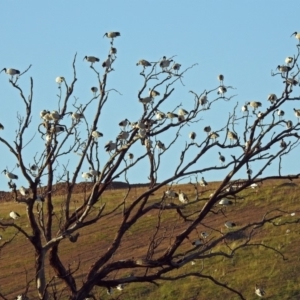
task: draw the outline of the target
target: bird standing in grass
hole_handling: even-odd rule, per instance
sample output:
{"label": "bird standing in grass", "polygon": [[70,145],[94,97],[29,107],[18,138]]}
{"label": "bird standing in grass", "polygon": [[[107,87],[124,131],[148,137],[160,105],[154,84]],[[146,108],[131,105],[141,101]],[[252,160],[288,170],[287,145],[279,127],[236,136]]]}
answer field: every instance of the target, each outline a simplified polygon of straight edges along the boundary
{"label": "bird standing in grass", "polygon": [[225,227],[230,229],[231,228],[235,227],[236,225],[236,223],[229,221],[228,221],[224,223]]}
{"label": "bird standing in grass", "polygon": [[264,289],[263,289],[256,284],[255,287],[255,294],[260,297],[264,297],[266,293],[265,293]]}
{"label": "bird standing in grass", "polygon": [[12,219],[17,220],[19,217],[20,219],[20,216],[17,212],[11,211],[9,215]]}

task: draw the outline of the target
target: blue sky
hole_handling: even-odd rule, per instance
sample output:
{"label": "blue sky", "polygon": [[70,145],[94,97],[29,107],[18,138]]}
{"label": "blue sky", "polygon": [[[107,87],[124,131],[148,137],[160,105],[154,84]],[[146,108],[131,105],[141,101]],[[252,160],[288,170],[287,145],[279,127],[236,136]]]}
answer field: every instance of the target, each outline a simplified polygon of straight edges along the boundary
{"label": "blue sky", "polygon": [[[296,52],[296,40],[289,36],[296,31],[300,31],[298,1],[289,1],[288,5],[281,1],[126,1],[51,1],[2,1],[0,5],[0,25],[1,31],[0,68],[15,68],[22,71],[32,64],[30,71],[20,79],[19,84],[28,92],[30,75],[34,80],[34,103],[32,129],[25,137],[31,138],[40,121],[39,112],[43,109],[57,109],[57,86],[54,79],[58,76],[64,76],[67,81],[71,80],[72,72],[71,63],[76,52],[78,81],[74,95],[78,97],[80,103],[85,103],[91,98],[90,87],[97,84],[87,62],[82,60],[85,55],[98,56],[102,62],[110,49],[109,41],[102,35],[109,31],[121,31],[121,36],[114,41],[118,51],[118,58],[114,66],[115,72],[110,76],[109,87],[117,89],[122,95],[111,93],[111,97],[99,125],[99,130],[104,133],[102,144],[115,137],[119,132],[118,122],[126,117],[130,120],[137,121],[142,109],[137,100],[137,94],[142,82],[136,62],[142,58],[155,62],[165,55],[169,57],[176,55],[175,60],[181,64],[183,69],[197,63],[183,78],[184,86],[178,84],[172,99],[175,108],[180,102],[186,110],[193,108],[193,96],[187,92],[192,90],[198,93],[217,87],[217,75],[221,73],[225,75],[225,84],[235,87],[230,93],[238,95],[228,103],[222,103],[219,108],[204,116],[202,121],[183,131],[178,148],[167,156],[158,179],[162,180],[180,154],[180,148],[187,140],[188,133],[192,130],[199,133],[199,140],[204,137],[202,128],[208,124],[217,129],[224,126],[224,117],[238,101],[240,106],[247,101],[255,100],[263,102],[262,110],[267,108],[267,94],[272,93],[280,94],[283,87],[282,78],[269,76],[278,64],[283,64],[286,56],[293,56]],[[0,77],[1,102],[0,121],[6,128],[0,135],[12,143],[16,125],[16,111],[23,112],[24,108],[17,92],[9,86],[7,76],[1,72]],[[1,156],[0,168],[12,170],[16,162],[4,146],[0,145]],[[32,161],[33,154],[44,145],[37,134],[25,154],[29,165]],[[297,155],[286,158],[283,173],[297,173],[299,168]],[[145,166],[141,164],[135,171],[129,173],[129,180],[133,182],[145,181],[148,175],[143,172]],[[210,161],[215,165],[219,164],[217,150],[205,157],[205,162]],[[205,174],[207,180],[220,180],[225,173]],[[287,118],[297,121],[290,106],[286,111]],[[0,183],[0,190],[7,189],[7,181],[4,175]],[[75,154],[69,165],[71,173],[76,162]],[[65,125],[70,124],[70,119],[66,118]],[[14,169],[14,173],[21,175],[18,169]],[[18,183],[26,184],[21,178]],[[270,173],[276,169],[270,167]],[[104,160],[109,155],[104,153]],[[223,154],[229,157],[230,152]],[[98,68],[103,72],[99,63]]]}

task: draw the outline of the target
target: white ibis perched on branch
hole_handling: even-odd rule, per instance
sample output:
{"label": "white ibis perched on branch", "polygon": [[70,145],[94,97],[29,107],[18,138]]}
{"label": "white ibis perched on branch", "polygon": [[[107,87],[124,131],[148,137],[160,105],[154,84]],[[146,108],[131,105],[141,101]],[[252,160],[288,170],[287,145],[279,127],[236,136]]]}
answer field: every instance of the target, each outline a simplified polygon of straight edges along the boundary
{"label": "white ibis perched on branch", "polygon": [[279,121],[280,120],[282,119],[282,115],[283,117],[285,113],[283,110],[279,109],[277,109],[277,113],[279,117]]}
{"label": "white ibis perched on branch", "polygon": [[181,107],[178,111],[178,115],[181,116],[183,116],[188,114],[190,113],[186,110],[182,108]]}
{"label": "white ibis perched on branch", "polygon": [[18,179],[18,176],[10,172],[9,172],[5,169],[1,172],[5,174],[7,178],[11,180],[16,179]]}
{"label": "white ibis perched on branch", "polygon": [[12,79],[13,77],[13,76],[21,74],[20,73],[20,71],[16,69],[10,68],[3,68],[0,73],[1,73],[3,70],[6,74],[11,75]]}
{"label": "white ibis perched on branch", "polygon": [[71,111],[71,115],[72,119],[73,119],[77,122],[79,122],[81,118],[84,118],[84,114],[82,113],[77,112],[73,112],[73,114]]}
{"label": "white ibis perched on branch", "polygon": [[217,95],[218,94],[222,97],[224,97],[224,95],[227,91],[227,88],[224,86],[220,86],[218,89]]}
{"label": "white ibis perched on branch", "polygon": [[295,37],[298,41],[300,44],[300,32],[295,32],[290,36],[295,36]]}
{"label": "white ibis perched on branch", "polygon": [[114,38],[118,37],[119,35],[120,37],[120,32],[108,32],[104,34],[103,37],[106,36],[107,38],[111,38],[111,45],[113,42]]}
{"label": "white ibis perched on branch", "polygon": [[86,56],[85,55],[84,60],[86,60],[91,63],[91,67],[95,62],[99,62],[101,60],[99,58],[92,56]]}
{"label": "white ibis perched on branch", "polygon": [[65,78],[61,76],[58,76],[58,78],[57,76],[55,80],[58,85],[61,86],[61,85],[65,80]]}
{"label": "white ibis perched on branch", "polygon": [[252,102],[248,102],[247,105],[251,106],[253,109],[254,110],[258,109],[257,108],[262,106],[262,103],[257,101],[250,101]]}
{"label": "white ibis perched on branch", "polygon": [[178,73],[178,72],[181,66],[182,65],[178,63],[174,63],[172,67],[172,68],[176,73],[177,75]]}
{"label": "white ibis perched on branch", "polygon": [[223,155],[222,156],[220,152],[218,152],[219,156],[219,161],[220,159],[222,166],[225,162],[225,157]]}
{"label": "white ibis perched on branch", "polygon": [[91,87],[91,90],[94,96],[96,96],[96,94],[98,90],[98,88],[96,87]]}
{"label": "white ibis perched on branch", "polygon": [[115,59],[117,57],[115,56],[117,53],[117,49],[118,48],[112,47],[110,49],[110,54],[114,56]]}
{"label": "white ibis perched on branch", "polygon": [[151,96],[153,98],[160,95],[161,94],[157,91],[150,88],[149,89],[149,96]]}
{"label": "white ibis perched on branch", "polygon": [[110,139],[110,141],[106,143],[104,147],[106,152],[110,152],[116,149],[117,146],[115,142],[112,142]]}
{"label": "white ibis perched on branch", "polygon": [[291,70],[291,67],[283,65],[278,65],[277,68],[281,73],[285,73]]}
{"label": "white ibis perched on branch", "polygon": [[209,139],[213,140],[213,142],[217,142],[216,141],[219,136],[219,134],[215,132],[210,132],[209,135]]}
{"label": "white ibis perched on branch", "polygon": [[17,212],[11,211],[9,215],[12,219],[17,220],[19,217],[20,219],[20,216]]}
{"label": "white ibis perched on branch", "polygon": [[163,57],[159,65],[160,65],[160,66],[163,70],[167,69],[170,65],[170,63],[174,60],[170,59],[167,59],[166,56],[163,56]]}
{"label": "white ibis perched on branch", "polygon": [[271,102],[271,104],[272,104],[277,101],[277,96],[274,94],[269,94],[267,100]]}
{"label": "white ibis perched on branch", "polygon": [[286,56],[285,63],[288,65],[292,64],[293,60],[293,57],[289,57],[291,56],[287,57]]}
{"label": "white ibis perched on branch", "polygon": [[103,137],[103,134],[101,132],[94,130],[96,131],[92,131],[92,137],[95,139],[99,139],[97,138]]}
{"label": "white ibis perched on branch", "polygon": [[193,141],[194,141],[196,137],[196,133],[195,132],[191,132],[190,134],[189,132],[189,138]]}
{"label": "white ibis perched on branch", "polygon": [[163,120],[165,117],[166,119],[166,117],[165,113],[162,112],[157,110],[156,112],[155,110],[155,116],[157,120]]}
{"label": "white ibis perched on branch", "polygon": [[230,141],[230,144],[232,144],[232,142],[237,141],[238,137],[237,136],[234,132],[230,131],[227,127],[227,135]]}
{"label": "white ibis perched on branch", "polygon": [[139,60],[136,64],[138,66],[139,65],[143,66],[144,69],[147,67],[151,66],[151,63],[144,59]]}
{"label": "white ibis perched on branch", "polygon": [[220,74],[218,76],[219,83],[220,81],[220,86],[224,85],[223,84],[224,79],[224,75]]}
{"label": "white ibis perched on branch", "polygon": [[243,105],[241,109],[241,111],[243,112],[244,116],[245,114],[248,115],[248,109],[247,105]]}
{"label": "white ibis perched on branch", "polygon": [[171,112],[167,112],[166,117],[167,115],[167,119],[168,118],[172,121],[173,118],[178,118],[178,115],[176,114]]}
{"label": "white ibis perched on branch", "polygon": [[111,60],[111,55],[108,55],[108,58],[102,63],[102,67],[105,68],[109,69],[111,66],[112,61]]}
{"label": "white ibis perched on branch", "polygon": [[295,115],[298,119],[299,122],[300,114],[300,109],[296,109],[294,108]]}

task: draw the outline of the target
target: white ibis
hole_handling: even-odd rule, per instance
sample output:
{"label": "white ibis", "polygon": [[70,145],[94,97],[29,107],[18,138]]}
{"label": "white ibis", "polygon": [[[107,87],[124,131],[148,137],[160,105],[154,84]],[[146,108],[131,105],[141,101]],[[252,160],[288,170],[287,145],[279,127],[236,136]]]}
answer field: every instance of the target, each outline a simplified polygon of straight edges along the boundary
{"label": "white ibis", "polygon": [[111,47],[110,50],[110,54],[114,56],[115,57],[117,56],[115,56],[117,53],[117,48],[113,47]]}
{"label": "white ibis", "polygon": [[290,86],[295,86],[299,83],[298,82],[296,79],[292,78],[286,78],[288,79],[282,82],[285,83]]}
{"label": "white ibis", "polygon": [[263,289],[256,284],[255,287],[255,294],[260,297],[264,297],[266,294],[264,290],[265,289]]}
{"label": "white ibis", "polygon": [[108,32],[106,33],[105,33],[103,37],[106,36],[107,38],[111,38],[111,45],[113,42],[114,38],[118,37],[119,35],[120,37],[120,32]]}
{"label": "white ibis", "polygon": [[251,101],[246,104],[250,106],[254,109],[252,110],[254,110],[258,109],[257,108],[262,106],[262,103],[257,101]]}
{"label": "white ibis", "polygon": [[132,153],[128,153],[128,155],[127,155],[130,162],[132,164],[134,156]]}
{"label": "white ibis", "polygon": [[189,201],[188,196],[184,193],[180,191],[179,190],[178,197],[179,201],[183,203],[183,204],[187,204]]}
{"label": "white ibis", "polygon": [[296,109],[294,108],[295,115],[298,119],[299,122],[300,114],[300,109]]}
{"label": "white ibis", "polygon": [[206,132],[209,136],[209,134],[211,131],[211,127],[209,126],[205,126],[203,130],[205,131],[203,132]]}
{"label": "white ibis", "polygon": [[277,101],[277,96],[274,94],[269,94],[267,100],[271,102],[271,104],[272,104]]}
{"label": "white ibis", "polygon": [[189,132],[189,138],[193,141],[194,141],[196,137],[196,133],[195,132],[191,132],[190,134]]}
{"label": "white ibis", "polygon": [[199,183],[200,185],[200,186],[204,187],[208,185],[209,184],[205,181],[204,177],[202,177]]}
{"label": "white ibis", "polygon": [[182,65],[178,63],[174,63],[172,67],[172,68],[176,73],[177,75],[178,73],[178,72],[181,66]]}
{"label": "white ibis", "polygon": [[289,120],[285,122],[286,124],[287,129],[288,129],[292,128],[293,124],[291,120]]}
{"label": "white ibis", "polygon": [[164,146],[164,142],[163,144],[159,139],[157,142],[156,140],[156,148],[161,149],[159,150],[165,151],[166,149],[165,144]]}
{"label": "white ibis", "polygon": [[208,103],[207,94],[202,95],[199,99],[199,105],[203,106],[203,108],[206,108],[206,104]]}
{"label": "white ibis", "polygon": [[20,186],[19,191],[22,196],[28,196],[29,194],[29,190],[24,187],[25,186]]}
{"label": "white ibis", "polygon": [[140,98],[139,101],[144,104],[146,104],[150,103],[153,99],[150,95],[149,97]]}
{"label": "white ibis", "polygon": [[96,170],[92,169],[92,167],[89,167],[89,172],[87,173],[90,173],[93,177],[97,177],[100,176],[101,172]]}
{"label": "white ibis", "polygon": [[49,116],[52,120],[56,122],[61,119],[61,116],[57,110],[53,110],[49,115]]}
{"label": "white ibis", "polygon": [[60,125],[56,125],[52,124],[54,125],[50,128],[50,132],[55,133],[57,133],[64,132],[66,128],[65,127],[65,126]]}
{"label": "white ibis", "polygon": [[226,228],[230,228],[228,229],[235,227],[236,225],[236,223],[230,221],[226,221],[224,224]]}
{"label": "white ibis", "polygon": [[59,86],[65,81],[65,78],[61,76],[57,76],[59,77],[56,77],[55,82],[56,80],[56,84],[57,82]]}
{"label": "white ibis", "polygon": [[166,117],[167,115],[167,119],[168,117],[171,121],[172,123],[173,118],[178,118],[178,115],[174,113],[170,112],[167,112]]}
{"label": "white ibis", "polygon": [[283,110],[279,109],[277,109],[277,113],[279,117],[280,121],[281,120],[285,113]]}
{"label": "white ibis", "polygon": [[209,233],[205,232],[201,232],[201,237],[205,239],[209,236]]}
{"label": "white ibis", "polygon": [[130,122],[127,118],[119,122],[119,126],[123,128],[124,130]]}
{"label": "white ibis", "polygon": [[187,115],[190,113],[188,111],[182,108],[181,107],[178,111],[178,115],[181,116]]}
{"label": "white ibis", "polygon": [[13,78],[13,76],[21,74],[20,73],[20,71],[12,68],[3,68],[0,73],[3,71],[7,74],[12,76],[10,77]]}
{"label": "white ibis", "polygon": [[220,86],[224,85],[223,84],[224,79],[224,75],[220,74],[218,76],[219,83],[220,81]]}
{"label": "white ibis", "polygon": [[209,140],[210,138],[213,142],[217,142],[216,141],[219,136],[219,134],[215,132],[210,132],[209,135]]}
{"label": "white ibis", "polygon": [[232,205],[232,201],[226,198],[222,198],[219,202],[219,205],[227,206]]}
{"label": "white ibis", "polygon": [[11,180],[16,179],[18,179],[18,176],[10,172],[9,172],[5,169],[1,172],[5,174],[7,178]]}
{"label": "white ibis", "polygon": [[86,180],[90,179],[94,176],[89,172],[82,172],[82,177]]}
{"label": "white ibis", "polygon": [[82,113],[77,112],[73,112],[72,114],[71,112],[71,116],[74,121],[75,119],[75,122],[79,122],[81,118],[84,118],[84,114]]}
{"label": "white ibis", "polygon": [[99,139],[97,138],[103,137],[103,134],[101,132],[94,130],[96,131],[92,131],[92,137],[95,139]]}
{"label": "white ibis", "polygon": [[112,64],[111,59],[111,55],[108,55],[108,58],[102,63],[102,67],[105,68],[109,69],[111,66],[111,62]]}
{"label": "white ibis", "polygon": [[166,56],[163,56],[162,60],[160,62],[160,64],[159,64],[162,69],[165,70],[170,66],[170,63],[174,60],[170,59],[167,59]]}
{"label": "white ibis", "polygon": [[151,96],[153,98],[160,95],[161,94],[157,91],[150,88],[149,89],[149,96]]}
{"label": "white ibis", "polygon": [[293,57],[289,57],[291,56],[287,57],[286,56],[285,63],[288,65],[292,64],[293,60],[294,60]]}
{"label": "white ibis", "polygon": [[238,139],[237,135],[233,132],[231,131],[227,128],[227,137],[228,137],[230,141],[230,145],[231,144],[238,140]]}
{"label": "white ibis", "polygon": [[150,139],[146,138],[145,138],[143,142],[144,146],[148,149],[152,148],[152,141]]}
{"label": "white ibis", "polygon": [[248,109],[247,105],[243,105],[241,109],[241,110],[245,116],[245,112],[247,116],[248,114]]}
{"label": "white ibis", "polygon": [[295,36],[295,37],[298,41],[300,44],[300,32],[295,32],[290,36]]}
{"label": "white ibis", "polygon": [[95,62],[99,62],[101,60],[99,58],[92,56],[86,56],[85,55],[84,60],[86,60],[91,63],[91,67]]}
{"label": "white ibis", "polygon": [[218,93],[217,91],[218,95],[221,95],[219,96],[224,97],[224,95],[227,91],[227,88],[224,86],[220,86],[218,89]]}
{"label": "white ibis", "polygon": [[165,117],[166,119],[166,117],[165,113],[162,112],[157,110],[155,113],[155,116],[157,120],[163,120]]}
{"label": "white ibis", "polygon": [[113,143],[110,139],[110,141],[106,143],[104,147],[106,152],[110,152],[116,149],[117,145],[114,141]]}
{"label": "white ibis", "polygon": [[143,66],[144,69],[147,67],[151,66],[151,63],[144,59],[139,60],[136,64],[138,66],[139,65]]}
{"label": "white ibis", "polygon": [[129,132],[125,131],[121,131],[117,137],[118,140],[126,141],[127,140],[129,136]]}
{"label": "white ibis", "polygon": [[178,193],[177,193],[173,190],[167,190],[165,193],[166,197],[171,198],[175,198],[179,197]]}
{"label": "white ibis", "polygon": [[96,94],[98,90],[98,88],[96,87],[91,87],[91,90],[94,96],[96,96]]}
{"label": "white ibis", "polygon": [[281,73],[285,73],[291,70],[291,67],[283,65],[278,65],[277,68]]}
{"label": "white ibis", "polygon": [[219,159],[222,165],[225,163],[225,157],[223,155],[222,156],[220,152],[218,152],[219,155]]}
{"label": "white ibis", "polygon": [[20,219],[20,216],[17,212],[11,211],[9,215],[12,219],[17,220],[19,217]]}
{"label": "white ibis", "polygon": [[286,148],[287,146],[286,142],[282,139],[280,143],[280,147],[282,148]]}

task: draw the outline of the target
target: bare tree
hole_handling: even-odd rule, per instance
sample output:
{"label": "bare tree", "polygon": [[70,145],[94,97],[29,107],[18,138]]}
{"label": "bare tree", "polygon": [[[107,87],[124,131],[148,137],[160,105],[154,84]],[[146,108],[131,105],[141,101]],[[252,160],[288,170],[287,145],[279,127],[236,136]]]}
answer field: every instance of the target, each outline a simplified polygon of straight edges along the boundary
{"label": "bare tree", "polygon": [[[177,87],[184,84],[184,76],[194,65],[180,72],[180,64],[173,62],[175,57],[159,59],[152,62],[141,60],[137,63],[143,83],[132,105],[142,109],[134,120],[113,120],[109,126],[120,127],[120,134],[106,144],[102,144],[103,132],[98,130],[99,122],[112,93],[119,93],[117,89],[107,89],[108,79],[115,74],[113,69],[116,59],[116,48],[112,47],[100,70],[97,65],[99,58],[85,56],[98,83],[98,87],[92,87],[93,97],[85,104],[79,104],[74,91],[77,80],[76,64],[77,54],[73,60],[73,78],[69,83],[63,76],[56,79],[59,86],[58,109],[50,112],[46,108],[40,115],[41,121],[38,128],[33,128],[32,120],[40,117],[32,114],[34,102],[34,79],[29,77],[29,96],[25,95],[24,89],[19,83],[20,79],[29,75],[30,69],[12,75],[8,83],[19,92],[25,110],[17,114],[18,124],[14,140],[0,139],[3,151],[11,152],[13,158],[10,164],[18,164],[20,172],[27,183],[27,188],[18,186],[17,176],[5,169],[13,199],[23,204],[27,215],[27,227],[18,225],[18,220],[0,220],[2,229],[12,228],[16,231],[12,239],[23,235],[35,250],[35,259],[32,263],[35,269],[34,287],[28,278],[24,294],[36,289],[38,299],[56,299],[68,295],[69,299],[96,299],[93,292],[96,287],[101,287],[110,292],[112,288],[139,282],[149,282],[155,284],[159,281],[176,280],[183,277],[195,276],[210,280],[244,299],[243,294],[229,283],[219,281],[211,275],[204,273],[204,266],[197,272],[186,272],[176,276],[171,272],[195,260],[202,261],[218,256],[231,259],[238,250],[259,245],[251,242],[255,232],[268,223],[279,225],[275,221],[287,212],[276,210],[262,214],[260,220],[236,226],[234,220],[226,222],[224,226],[235,229],[227,231],[211,227],[204,222],[211,215],[223,217],[225,212],[217,204],[229,205],[232,201],[239,202],[239,193],[249,187],[270,179],[299,179],[299,174],[282,175],[282,159],[299,145],[299,126],[300,109],[295,109],[296,121],[285,120],[279,112],[289,102],[299,100],[295,93],[300,70],[298,66],[299,46],[295,57],[271,76],[282,77],[282,95],[269,95],[266,109],[258,111],[263,103],[249,100],[243,107],[234,101],[234,87],[225,84],[224,75],[219,75],[220,82],[212,89],[199,88],[187,94],[194,107],[188,111],[182,104],[174,104],[172,97]],[[87,228],[102,229],[109,218],[117,220],[109,246],[92,257],[89,267],[82,267],[80,257],[82,232]],[[148,238],[143,256],[122,257],[121,247],[129,232],[139,223],[149,219],[149,214],[153,221],[154,227],[146,233]],[[133,200],[130,196],[134,186],[127,175],[143,162],[149,167],[143,171],[148,175],[147,189],[138,190]],[[103,195],[120,177],[126,181],[126,192],[108,203]],[[58,253],[70,245],[66,240],[77,245],[78,258],[75,266],[66,265]],[[228,114],[214,127],[213,120],[208,125],[206,117],[211,111],[217,111],[219,103],[228,102]],[[206,190],[205,173],[227,172],[211,195]],[[32,144],[44,147],[30,161],[26,161],[25,149]],[[85,192],[79,201],[74,194],[74,189],[83,176],[87,183]],[[189,194],[177,190],[176,184],[183,180],[191,184],[194,192]],[[168,155],[174,156],[173,163],[163,177],[159,173]],[[54,193],[61,182],[64,195],[63,203],[55,201]],[[263,175],[271,164],[278,164],[278,173],[271,176]],[[228,242],[233,235],[242,237],[240,245],[233,247]],[[205,162],[206,154],[216,151],[216,162]],[[180,143],[185,128],[190,128],[191,133],[184,144]],[[75,153],[79,154],[75,168],[68,162]],[[228,251],[213,251],[219,245],[225,245]],[[86,118],[85,113],[92,109],[94,118]],[[283,255],[279,251],[265,244],[260,245]],[[90,170],[84,170],[83,165],[87,162]],[[209,232],[198,232],[204,226]],[[26,137],[37,131],[37,135],[30,138]],[[5,243],[5,250],[10,246],[11,242]],[[246,179],[240,180],[242,173]]]}

